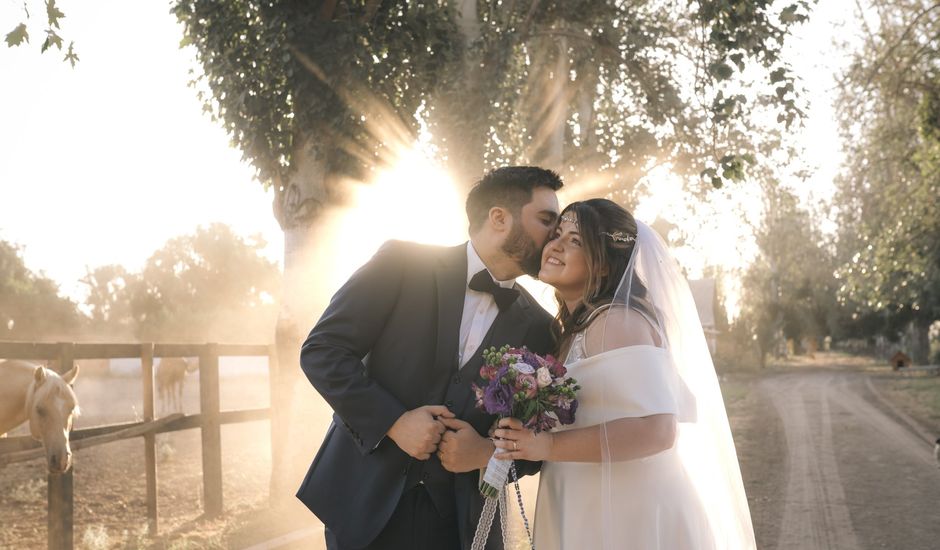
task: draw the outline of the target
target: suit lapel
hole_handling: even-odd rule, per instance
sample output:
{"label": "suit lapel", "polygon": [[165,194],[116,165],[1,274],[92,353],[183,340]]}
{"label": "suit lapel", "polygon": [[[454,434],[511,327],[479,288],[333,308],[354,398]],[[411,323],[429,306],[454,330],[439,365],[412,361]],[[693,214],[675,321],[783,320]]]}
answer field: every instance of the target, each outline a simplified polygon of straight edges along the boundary
{"label": "suit lapel", "polygon": [[439,259],[436,270],[438,317],[438,327],[435,358],[435,369],[451,372],[457,361],[457,348],[459,341],[460,322],[462,317],[466,291],[467,262],[466,255],[466,244],[446,249]]}

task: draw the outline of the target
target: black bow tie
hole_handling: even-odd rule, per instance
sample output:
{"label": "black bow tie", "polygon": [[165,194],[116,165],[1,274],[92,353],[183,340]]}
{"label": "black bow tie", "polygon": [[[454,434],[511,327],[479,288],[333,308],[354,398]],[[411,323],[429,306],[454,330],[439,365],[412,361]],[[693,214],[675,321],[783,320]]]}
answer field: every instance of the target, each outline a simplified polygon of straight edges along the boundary
{"label": "black bow tie", "polygon": [[487,270],[484,269],[474,275],[469,283],[468,287],[472,290],[488,293],[492,295],[496,304],[501,312],[509,308],[516,300],[520,292],[513,288],[504,288],[497,284]]}

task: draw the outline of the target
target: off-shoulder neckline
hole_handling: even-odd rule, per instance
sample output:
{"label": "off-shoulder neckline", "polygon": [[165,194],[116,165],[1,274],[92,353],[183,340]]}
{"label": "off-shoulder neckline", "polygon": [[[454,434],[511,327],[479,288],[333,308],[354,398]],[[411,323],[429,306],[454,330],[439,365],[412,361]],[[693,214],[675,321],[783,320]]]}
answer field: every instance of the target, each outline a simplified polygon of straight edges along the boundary
{"label": "off-shoulder neckline", "polygon": [[610,350],[586,357],[572,363],[570,365],[581,363],[594,359],[629,351],[631,352],[635,351],[648,350],[667,352],[668,351],[664,348],[649,344],[638,344],[636,345],[626,346]]}

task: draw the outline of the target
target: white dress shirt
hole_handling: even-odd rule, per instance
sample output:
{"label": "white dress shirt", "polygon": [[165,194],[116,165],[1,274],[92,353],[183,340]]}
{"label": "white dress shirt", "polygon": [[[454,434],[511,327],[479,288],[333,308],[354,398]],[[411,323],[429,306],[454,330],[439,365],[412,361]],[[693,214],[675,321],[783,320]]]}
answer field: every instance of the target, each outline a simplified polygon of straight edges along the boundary
{"label": "white dress shirt", "polygon": [[[458,358],[459,366],[463,366],[473,355],[478,349],[499,311],[494,299],[490,293],[472,290],[466,287],[463,313],[460,326],[460,337],[458,349]],[[476,273],[487,268],[473,247],[472,242],[467,242],[467,285]],[[500,287],[511,288],[515,285],[515,279],[504,281],[497,281],[493,279]]]}

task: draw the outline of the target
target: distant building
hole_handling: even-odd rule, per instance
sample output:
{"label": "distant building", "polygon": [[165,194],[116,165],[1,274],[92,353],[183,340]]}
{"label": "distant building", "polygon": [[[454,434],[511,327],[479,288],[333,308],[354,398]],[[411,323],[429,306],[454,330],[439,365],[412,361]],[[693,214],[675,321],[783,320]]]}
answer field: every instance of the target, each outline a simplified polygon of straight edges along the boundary
{"label": "distant building", "polygon": [[901,368],[906,368],[911,366],[912,362],[911,358],[899,350],[890,360],[890,363],[893,370],[898,370]]}
{"label": "distant building", "polygon": [[710,352],[714,355],[716,351],[718,330],[717,332],[715,313],[716,295],[716,281],[712,277],[698,280],[690,280],[689,283]]}

